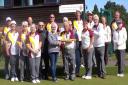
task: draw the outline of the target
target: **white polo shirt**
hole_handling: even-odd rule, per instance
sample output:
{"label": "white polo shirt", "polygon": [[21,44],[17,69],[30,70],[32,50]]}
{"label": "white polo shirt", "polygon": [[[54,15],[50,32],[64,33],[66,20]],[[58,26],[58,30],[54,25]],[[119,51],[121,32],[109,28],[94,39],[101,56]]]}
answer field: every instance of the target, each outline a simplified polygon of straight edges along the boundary
{"label": "white polo shirt", "polygon": [[18,32],[12,33],[10,30],[7,35],[7,41],[11,42],[10,43],[10,47],[9,51],[10,49],[10,54],[13,55],[18,55],[19,51],[19,50],[17,42],[19,34]]}
{"label": "white polo shirt", "polygon": [[105,46],[105,31],[103,27],[103,24],[101,23],[99,23],[98,26],[93,25],[95,26],[93,27],[94,35],[94,47],[100,47]]}
{"label": "white polo shirt", "polygon": [[123,28],[119,30],[114,30],[113,33],[113,38],[114,46],[114,50],[118,50],[116,49],[121,50],[127,49],[126,48],[126,44],[127,36],[127,32],[125,27],[121,27]]}
{"label": "white polo shirt", "polygon": [[88,28],[91,28],[92,29],[94,25],[94,24],[93,20],[92,22],[88,22]]}
{"label": "white polo shirt", "polygon": [[41,40],[41,38],[39,34],[35,34],[35,36],[33,36],[29,35],[28,38],[27,45],[30,45],[34,50],[38,50],[39,49],[39,52],[36,54],[35,54],[30,51],[30,57],[33,58],[37,57],[41,57],[41,49],[39,47],[39,44]]}
{"label": "white polo shirt", "polygon": [[[91,40],[90,42],[91,38],[95,35],[93,35],[93,31],[87,30],[85,31],[87,32],[82,32],[82,47],[83,49],[87,49],[90,45],[90,44]],[[93,46],[92,44],[91,49]]]}

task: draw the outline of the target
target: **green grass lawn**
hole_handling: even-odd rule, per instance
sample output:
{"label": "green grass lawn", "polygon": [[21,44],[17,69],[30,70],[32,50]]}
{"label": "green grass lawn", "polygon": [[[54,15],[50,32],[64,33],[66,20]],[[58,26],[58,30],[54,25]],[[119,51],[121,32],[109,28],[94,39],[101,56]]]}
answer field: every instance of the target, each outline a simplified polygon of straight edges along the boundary
{"label": "green grass lawn", "polygon": [[[124,78],[120,78],[116,76],[116,67],[107,67],[107,73],[108,71],[107,78],[105,79],[101,79],[97,77],[96,78],[94,74],[94,78],[93,76],[92,80],[85,80],[80,78],[76,78],[76,80],[74,81],[67,80],[69,81],[67,81],[63,79],[63,76],[59,76],[59,80],[60,78],[59,82],[55,83],[49,80],[42,80],[40,84],[38,85],[127,85],[128,83],[128,66],[125,71],[125,76]],[[12,82],[9,80],[5,80],[2,78],[0,78],[0,81],[1,85],[32,85],[32,83],[30,82]],[[81,69],[81,73],[82,75],[84,70],[82,69]],[[60,70],[61,72],[58,73],[62,73],[62,71]]]}
{"label": "green grass lawn", "polygon": [[[75,81],[66,80],[62,79],[64,78],[64,74],[63,72],[61,58],[59,58],[58,63],[59,67],[58,65],[57,73],[59,80],[57,83],[55,83],[50,80],[41,80],[41,83],[37,85],[128,85],[128,66],[125,67],[125,76],[122,78],[116,76],[117,72],[117,67],[113,65],[112,67],[112,65],[108,65],[106,68],[107,70],[107,74],[106,79],[102,79],[97,77],[96,78],[95,69],[93,71],[94,75],[93,73],[93,78],[90,80],[85,80],[79,77],[78,79],[77,77]],[[0,85],[32,85],[32,83],[30,82],[12,82],[9,80],[5,80],[3,76],[3,69],[2,71],[4,63],[3,57],[2,60],[0,57],[0,70],[1,68],[0,73],[0,83],[1,83]],[[84,73],[84,68],[81,68],[81,73],[80,71],[81,77]],[[112,58],[112,60],[115,60],[115,58]]]}

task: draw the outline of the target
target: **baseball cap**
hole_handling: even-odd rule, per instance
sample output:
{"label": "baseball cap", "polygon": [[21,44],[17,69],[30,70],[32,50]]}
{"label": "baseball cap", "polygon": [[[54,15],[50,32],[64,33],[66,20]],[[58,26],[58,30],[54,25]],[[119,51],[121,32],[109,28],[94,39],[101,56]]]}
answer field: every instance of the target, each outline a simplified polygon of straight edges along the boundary
{"label": "baseball cap", "polygon": [[17,21],[13,20],[12,19],[11,24],[16,24],[16,22]]}
{"label": "baseball cap", "polygon": [[89,15],[93,16],[93,13],[90,11],[87,12],[88,17]]}
{"label": "baseball cap", "polygon": [[12,20],[11,17],[6,17],[6,21],[11,21]]}

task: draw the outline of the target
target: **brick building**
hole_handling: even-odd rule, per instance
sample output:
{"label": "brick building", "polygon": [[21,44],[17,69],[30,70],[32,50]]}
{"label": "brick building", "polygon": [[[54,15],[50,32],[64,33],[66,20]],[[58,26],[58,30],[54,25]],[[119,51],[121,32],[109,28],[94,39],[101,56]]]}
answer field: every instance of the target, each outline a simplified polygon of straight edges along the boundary
{"label": "brick building", "polygon": [[61,21],[62,17],[66,16],[70,18],[71,19],[75,18],[74,17],[74,13],[69,13],[59,14],[59,7],[60,5],[71,4],[82,4],[84,0],[0,0],[0,25],[3,25],[4,22],[6,17],[9,16],[16,20],[19,23],[24,20],[29,16],[32,16],[33,17],[35,22],[37,22],[41,20],[44,21],[48,21],[48,18],[51,13],[53,13],[57,16],[56,19],[59,23]]}

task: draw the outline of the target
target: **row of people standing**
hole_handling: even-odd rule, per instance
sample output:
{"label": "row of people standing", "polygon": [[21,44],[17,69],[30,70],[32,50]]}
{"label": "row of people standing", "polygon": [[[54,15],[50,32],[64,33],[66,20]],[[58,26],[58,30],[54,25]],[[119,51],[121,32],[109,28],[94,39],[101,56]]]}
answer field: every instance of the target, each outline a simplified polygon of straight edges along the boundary
{"label": "row of people standing", "polygon": [[[102,23],[99,23],[99,19],[98,15],[94,15],[91,13],[88,14],[88,20],[90,21],[83,21],[81,18],[81,13],[78,9],[76,12],[76,20],[74,20],[72,25],[72,22],[66,19],[64,23],[64,28],[60,29],[55,21],[55,15],[53,14],[50,15],[50,22],[46,25],[46,29],[45,30],[44,22],[40,22],[38,23],[38,27],[34,24],[32,24],[32,19],[30,16],[28,20],[32,26],[28,27],[28,22],[24,21],[22,24],[23,28],[21,33],[16,32],[16,22],[11,20],[10,18],[7,18],[7,22],[9,23],[9,29],[4,29],[3,36],[4,42],[3,46],[7,46],[3,48],[6,48],[4,53],[6,54],[5,61],[5,65],[6,77],[10,77],[7,75],[9,74],[8,69],[8,64],[10,60],[11,70],[11,81],[18,81],[17,72],[16,74],[18,67],[18,59],[19,57],[20,71],[20,80],[23,81],[24,79],[24,68],[26,68],[27,72],[27,74],[29,70],[31,74],[32,83],[40,83],[39,77],[39,73],[42,77],[43,74],[45,79],[48,79],[49,65],[49,59],[50,61],[50,67],[52,78],[52,80],[56,82],[57,81],[56,74],[56,67],[57,57],[60,51],[62,51],[63,62],[64,66],[65,80],[69,79],[74,80],[75,76],[79,76],[80,67],[81,61],[81,57],[83,56],[86,69],[85,75],[81,77],[87,79],[92,79],[92,70],[93,62],[94,60],[94,65],[97,65],[97,73],[99,77],[104,78],[106,73],[105,66],[105,60],[107,64],[108,48],[108,43],[111,42],[111,36],[113,41],[115,41],[114,46],[116,45],[117,56],[118,62],[118,76],[121,76],[125,74],[123,74],[124,68],[124,59],[123,59],[126,47],[126,42],[127,36],[126,29],[124,29],[124,26],[119,26],[122,25],[122,20],[117,21],[118,27],[116,28],[121,28],[120,30],[118,29],[114,30],[111,32],[110,28],[106,23],[106,18],[102,16]],[[42,70],[42,61],[44,61],[45,65],[45,69],[43,73]],[[123,41],[121,44],[117,45],[119,42],[121,38],[122,40],[121,35],[122,36],[125,37]],[[117,40],[117,36],[121,36],[119,38]],[[123,35],[120,34],[119,32],[123,33]],[[123,44],[123,47],[119,46]],[[113,37],[110,35],[113,34]],[[26,65],[23,64],[26,62]],[[123,28],[123,32],[122,31]]]}
{"label": "row of people standing", "polygon": [[[93,78],[92,77],[92,68],[96,63],[97,69],[97,73],[99,77],[104,79],[106,74],[105,64],[106,66],[108,62],[108,55],[109,45],[112,41],[113,43],[113,48],[116,53],[117,61],[118,65],[118,69],[117,76],[122,77],[124,76],[124,61],[126,45],[127,36],[127,32],[123,22],[121,18],[120,20],[120,15],[119,11],[116,11],[115,14],[115,18],[111,25],[111,29],[110,27],[107,23],[106,17],[102,16],[101,19],[102,23],[101,24],[99,19],[100,19],[98,15],[93,15],[92,13],[88,13],[88,19],[87,21],[83,21],[81,18],[81,13],[78,9],[75,14],[76,14],[76,20],[73,21],[73,26],[71,21],[68,21],[68,18],[64,17],[64,29],[62,28],[58,31],[63,31],[61,34],[61,38],[62,38],[61,42],[63,42],[64,47],[62,47],[62,51],[64,64],[65,74],[66,75],[65,79],[69,79],[74,80],[75,76],[79,76],[80,65],[81,61],[81,57],[83,56],[86,70],[85,75],[82,76],[82,78],[89,79]],[[64,34],[66,34],[67,37],[69,33],[69,41],[72,41],[69,43],[68,41],[68,47],[63,35]],[[71,68],[69,72],[69,65],[67,68],[67,63],[71,66],[72,70]],[[74,51],[72,50],[75,49],[75,55],[72,55]],[[67,58],[66,54],[70,54],[68,56],[70,55],[71,56]],[[125,37],[123,39],[123,41],[121,37]],[[70,61],[68,61],[65,59],[66,58]],[[75,71],[74,68],[74,64],[75,66]],[[120,41],[122,41],[121,43],[120,45]],[[75,44],[72,43],[75,42]],[[66,47],[66,52],[65,50]],[[67,29],[68,27],[68,31]],[[118,40],[117,38],[118,36]],[[63,40],[64,38],[64,42]],[[122,33],[124,34],[121,34]],[[76,57],[73,57],[74,56]],[[71,59],[68,59],[69,58]]]}

